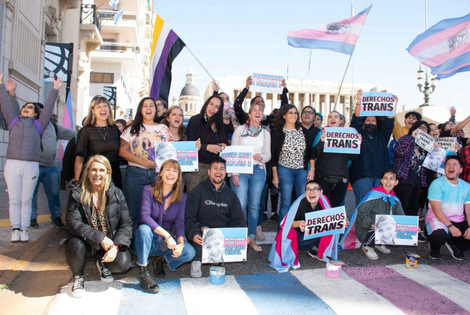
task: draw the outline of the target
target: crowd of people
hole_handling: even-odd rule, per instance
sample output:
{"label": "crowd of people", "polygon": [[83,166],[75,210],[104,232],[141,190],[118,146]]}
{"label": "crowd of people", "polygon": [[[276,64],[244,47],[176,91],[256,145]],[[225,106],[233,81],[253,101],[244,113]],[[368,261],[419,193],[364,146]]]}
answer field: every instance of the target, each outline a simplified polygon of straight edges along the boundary
{"label": "crowd of people", "polygon": [[[272,213],[276,213],[279,229],[276,242],[289,237],[292,247],[291,266],[297,266],[298,250],[307,252],[309,256],[323,259],[323,249],[338,239],[327,237],[304,241],[306,213],[343,205],[350,183],[358,205],[348,229],[355,225],[355,233],[366,256],[373,261],[379,258],[375,250],[388,254],[391,249],[375,243],[376,215],[385,214],[421,216],[424,221],[419,238],[430,241],[430,258],[440,259],[440,247],[447,246],[453,258],[462,260],[470,242],[470,140],[461,132],[470,117],[456,125],[454,109],[449,120],[438,126],[424,121],[418,112],[407,112],[403,127],[396,117],[361,116],[358,105],[349,125],[357,130],[361,144],[361,154],[325,153],[325,127],[343,127],[349,124],[339,112],[330,112],[323,127],[323,116],[311,106],[304,106],[300,113],[296,104],[289,104],[287,88],[284,81],[280,108],[265,116],[265,100],[260,96],[252,97],[248,113],[242,107],[253,79],[248,77],[244,88],[232,105],[226,93],[216,91],[205,102],[200,112],[189,120],[187,128],[183,125],[184,111],[178,106],[168,107],[164,100],[145,97],[138,104],[135,116],[131,121],[114,121],[110,103],[104,96],[95,96],[90,103],[88,113],[79,132],[65,132],[50,121],[62,80],[56,78],[45,105],[30,101],[20,108],[15,97],[16,84],[9,78],[6,84],[0,84],[0,105],[9,127],[10,137],[5,168],[5,178],[8,186],[12,242],[28,242],[28,228],[38,228],[34,203],[40,181],[45,187],[54,224],[63,228],[61,208],[57,206],[58,180],[54,145],[58,139],[71,139],[64,158],[64,178],[71,183],[64,225],[70,235],[66,243],[66,257],[74,276],[72,294],[79,297],[84,291],[84,265],[88,259],[94,259],[102,281],[113,281],[113,273],[126,272],[136,264],[139,269],[140,286],[147,292],[155,293],[160,290],[148,267],[150,257],[156,257],[155,276],[165,276],[165,269],[173,271],[184,263],[191,262],[191,277],[202,277],[201,264],[204,230],[209,228],[246,227],[248,247],[256,253],[264,249],[256,242],[265,239],[261,226],[264,213],[267,209],[267,198],[271,196]],[[420,130],[434,137],[456,137],[459,142],[443,163],[444,174],[422,167],[428,152],[416,144],[415,139]],[[166,157],[159,145],[173,141],[195,141],[198,152],[198,171],[184,173],[176,160]],[[227,174],[225,160],[218,155],[229,145],[254,147],[252,174]],[[280,264],[286,266],[286,257],[278,257]],[[277,199],[280,192],[280,210],[277,214]]]}

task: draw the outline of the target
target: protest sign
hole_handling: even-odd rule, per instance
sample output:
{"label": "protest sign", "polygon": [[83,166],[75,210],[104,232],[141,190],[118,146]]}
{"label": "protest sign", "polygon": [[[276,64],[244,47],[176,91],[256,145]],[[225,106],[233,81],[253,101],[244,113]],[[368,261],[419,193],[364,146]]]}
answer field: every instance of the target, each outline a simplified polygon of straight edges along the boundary
{"label": "protest sign", "polygon": [[181,167],[182,172],[198,172],[198,152],[195,141],[176,141],[174,142],[170,142],[175,148],[177,153],[176,158]]}
{"label": "protest sign", "polygon": [[334,208],[306,213],[305,216],[306,226],[304,234],[304,240],[306,240],[334,234],[340,234],[344,233],[346,222],[346,218],[345,206]]}
{"label": "protest sign", "polygon": [[417,246],[418,242],[418,233],[419,229],[418,222],[418,216],[394,215],[376,215],[375,224],[375,244],[388,245],[396,245]]}
{"label": "protest sign", "polygon": [[360,147],[361,143],[359,139],[359,134],[355,128],[351,128],[337,127],[331,128],[329,127],[324,130],[326,136],[324,144],[324,153],[332,153],[355,154],[360,154]]}
{"label": "protest sign", "polygon": [[253,154],[254,150],[253,146],[228,146],[220,153],[220,157],[226,160],[226,173],[245,174],[253,174]]}
{"label": "protest sign", "polygon": [[440,147],[436,147],[429,153],[428,153],[423,163],[423,167],[424,167],[433,171],[438,172],[444,174],[444,169],[442,164],[445,162],[446,154],[446,150]]}
{"label": "protest sign", "polygon": [[210,263],[233,262],[246,261],[247,255],[247,228],[213,228],[209,229],[205,229],[203,232],[202,259],[202,263]]}
{"label": "protest sign", "polygon": [[456,152],[457,137],[441,137],[436,140],[436,143],[442,148],[452,152]]}
{"label": "protest sign", "polygon": [[393,94],[384,92],[377,92],[373,91],[371,92],[363,92],[361,97],[360,112],[360,117],[369,116],[393,116],[395,112],[396,108],[396,101]]}
{"label": "protest sign", "polygon": [[435,141],[433,137],[427,133],[420,129],[418,129],[418,133],[415,138],[415,143],[420,147],[426,151],[431,152],[434,148]]}
{"label": "protest sign", "polygon": [[252,73],[252,83],[250,87],[250,92],[261,92],[266,93],[281,94],[283,89],[282,84],[282,80],[285,78],[281,75],[276,75],[257,73]]}

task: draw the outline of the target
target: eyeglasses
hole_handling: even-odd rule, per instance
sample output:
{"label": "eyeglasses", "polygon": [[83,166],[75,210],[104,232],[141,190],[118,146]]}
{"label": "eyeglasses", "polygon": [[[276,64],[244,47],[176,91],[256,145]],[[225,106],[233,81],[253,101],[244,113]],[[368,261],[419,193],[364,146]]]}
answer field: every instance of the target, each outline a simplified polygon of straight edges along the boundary
{"label": "eyeglasses", "polygon": [[35,106],[33,105],[24,105],[23,108],[31,109],[35,109]]}
{"label": "eyeglasses", "polygon": [[310,111],[304,111],[302,114],[314,115],[315,113],[316,112]]}
{"label": "eyeglasses", "polygon": [[165,106],[161,103],[156,103],[156,106],[159,107],[163,107]]}
{"label": "eyeglasses", "polygon": [[306,188],[305,191],[308,192],[318,192],[322,190],[322,189],[318,187],[315,187],[311,188]]}

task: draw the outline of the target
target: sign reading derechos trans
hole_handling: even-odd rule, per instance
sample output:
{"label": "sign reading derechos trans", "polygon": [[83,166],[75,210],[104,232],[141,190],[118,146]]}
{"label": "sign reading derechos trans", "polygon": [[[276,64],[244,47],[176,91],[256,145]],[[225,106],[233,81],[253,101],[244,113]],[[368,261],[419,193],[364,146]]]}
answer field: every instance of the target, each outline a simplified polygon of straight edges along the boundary
{"label": "sign reading derechos trans", "polygon": [[359,134],[355,128],[333,127],[329,127],[324,130],[326,136],[324,144],[324,152],[327,153],[359,154],[360,154],[360,148],[361,142],[359,138]]}

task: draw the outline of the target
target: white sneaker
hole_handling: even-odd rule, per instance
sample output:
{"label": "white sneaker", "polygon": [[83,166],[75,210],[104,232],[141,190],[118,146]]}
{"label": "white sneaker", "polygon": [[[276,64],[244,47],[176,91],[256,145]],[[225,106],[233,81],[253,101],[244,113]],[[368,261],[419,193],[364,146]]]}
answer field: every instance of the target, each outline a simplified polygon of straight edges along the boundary
{"label": "white sneaker", "polygon": [[190,273],[191,277],[195,278],[199,278],[202,277],[201,265],[201,261],[192,261],[191,265],[191,269]]}
{"label": "white sneaker", "polygon": [[11,242],[14,243],[15,243],[20,241],[20,230],[16,229],[15,228],[12,232],[11,237]]}
{"label": "white sneaker", "polygon": [[20,233],[20,241],[24,243],[28,242],[29,240],[28,230],[21,230]]}
{"label": "white sneaker", "polygon": [[380,251],[381,252],[385,254],[390,254],[391,252],[391,250],[384,245],[375,245],[375,249]]}
{"label": "white sneaker", "polygon": [[370,260],[378,260],[379,258],[375,251],[372,247],[366,246],[363,245],[362,248],[363,251]]}

